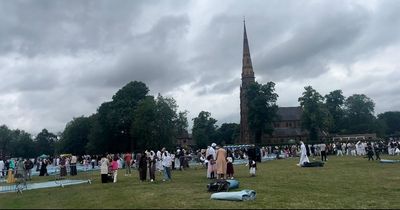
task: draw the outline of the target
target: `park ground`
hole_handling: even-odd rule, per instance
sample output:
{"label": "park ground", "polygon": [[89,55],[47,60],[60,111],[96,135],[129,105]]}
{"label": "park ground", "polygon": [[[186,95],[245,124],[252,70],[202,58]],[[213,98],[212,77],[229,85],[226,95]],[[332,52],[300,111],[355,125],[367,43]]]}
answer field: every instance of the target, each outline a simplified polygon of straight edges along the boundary
{"label": "park ground", "polygon": [[[9,208],[96,208],[186,208],[233,208],[369,208],[400,208],[400,163],[384,164],[361,157],[345,157],[328,156],[328,160],[324,167],[318,168],[303,168],[296,166],[299,159],[295,158],[276,160],[259,163],[256,177],[249,177],[248,168],[244,165],[235,165],[235,177],[240,183],[239,189],[233,190],[252,189],[256,191],[258,197],[253,201],[226,201],[210,200],[211,193],[207,192],[206,186],[210,181],[205,176],[207,171],[199,167],[193,167],[183,171],[172,171],[173,181],[163,183],[161,174],[157,173],[156,182],[140,182],[138,178],[138,172],[134,169],[132,176],[124,176],[125,169],[119,170],[118,183],[101,184],[99,171],[92,172],[93,184],[83,184],[52,188],[24,191],[22,195],[15,193],[0,193],[0,209]],[[55,178],[50,176],[48,177],[34,177],[34,181],[49,181]],[[399,155],[395,157],[383,156],[384,159],[400,159]],[[77,176],[83,176],[82,172]]]}

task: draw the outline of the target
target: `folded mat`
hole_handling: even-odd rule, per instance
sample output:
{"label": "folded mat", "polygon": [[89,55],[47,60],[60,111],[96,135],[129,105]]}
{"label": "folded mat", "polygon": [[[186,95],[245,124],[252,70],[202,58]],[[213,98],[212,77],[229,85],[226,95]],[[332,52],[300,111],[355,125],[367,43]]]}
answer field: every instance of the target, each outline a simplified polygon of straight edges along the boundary
{"label": "folded mat", "polygon": [[253,190],[249,190],[245,189],[247,190],[243,190],[236,192],[222,192],[214,193],[211,195],[211,199],[221,200],[238,201],[243,201],[254,200],[256,197],[256,192]]}
{"label": "folded mat", "polygon": [[380,160],[380,163],[400,163],[400,160],[391,160],[384,159]]}

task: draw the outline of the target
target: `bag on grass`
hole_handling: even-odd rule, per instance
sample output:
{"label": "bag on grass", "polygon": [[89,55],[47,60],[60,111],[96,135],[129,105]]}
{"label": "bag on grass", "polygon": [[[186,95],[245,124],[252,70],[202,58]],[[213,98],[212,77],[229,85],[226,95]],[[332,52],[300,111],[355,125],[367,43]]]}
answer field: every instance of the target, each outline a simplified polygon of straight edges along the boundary
{"label": "bag on grass", "polygon": [[216,180],[216,181],[211,183],[207,185],[207,188],[209,192],[226,192],[230,189],[229,188],[230,183],[228,181],[224,180]]}

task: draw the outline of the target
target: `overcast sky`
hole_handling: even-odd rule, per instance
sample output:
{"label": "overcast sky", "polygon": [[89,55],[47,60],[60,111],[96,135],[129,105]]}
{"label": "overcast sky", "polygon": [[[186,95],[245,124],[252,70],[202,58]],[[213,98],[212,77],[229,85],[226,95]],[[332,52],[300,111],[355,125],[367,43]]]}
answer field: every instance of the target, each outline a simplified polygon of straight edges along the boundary
{"label": "overcast sky", "polygon": [[195,1],[109,0],[77,1],[55,0],[19,1],[0,0],[0,124],[5,124],[12,129],[22,129],[34,134],[45,128],[54,133],[64,130],[66,124],[75,117],[92,115],[104,101],[110,101],[113,94],[127,83],[136,80],[146,83],[152,95],[159,94],[175,98],[180,110],[189,110],[189,122],[201,111],[209,111],[219,124],[227,122],[239,122],[239,90],[241,79],[243,32],[243,16],[245,16],[248,37],[256,80],[260,83],[275,82],[279,106],[299,106],[298,98],[309,84],[323,95],[340,88],[346,97],[355,94],[365,94],[375,101],[375,115],[387,111],[400,111],[400,0],[323,1],[274,0],[199,0]]}

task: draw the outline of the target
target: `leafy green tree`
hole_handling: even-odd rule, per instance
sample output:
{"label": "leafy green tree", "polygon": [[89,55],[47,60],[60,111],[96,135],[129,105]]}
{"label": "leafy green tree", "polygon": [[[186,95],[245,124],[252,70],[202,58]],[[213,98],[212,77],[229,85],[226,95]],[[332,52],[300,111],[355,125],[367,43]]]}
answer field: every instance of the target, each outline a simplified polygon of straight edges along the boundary
{"label": "leafy green tree", "polygon": [[10,144],[10,150],[12,154],[14,157],[18,157],[29,158],[36,157],[35,146],[35,145],[30,134],[22,130],[17,129],[10,132],[12,137]]}
{"label": "leafy green tree", "polygon": [[12,138],[11,131],[6,125],[1,125],[0,128],[0,155],[4,158],[7,156],[11,155],[10,147],[10,143]]}
{"label": "leafy green tree", "polygon": [[39,154],[54,155],[55,153],[55,143],[57,140],[57,136],[54,134],[50,132],[49,133],[47,129],[43,129],[36,137],[35,139],[36,145],[36,153]]}
{"label": "leafy green tree", "polygon": [[61,139],[57,147],[58,153],[71,153],[77,155],[82,155],[86,154],[85,148],[88,143],[89,139],[89,134],[92,127],[93,118],[81,116],[82,117],[75,118],[67,124],[61,136]]}
{"label": "leafy green tree", "polygon": [[88,142],[85,147],[85,150],[87,154],[103,154],[107,152],[109,152],[108,147],[109,142],[108,141],[107,135],[105,129],[109,129],[108,128],[103,126],[100,122],[99,117],[100,116],[97,112],[97,114],[92,115],[93,120],[92,121],[92,125],[88,135]]}
{"label": "leafy green tree", "polygon": [[344,120],[344,114],[345,116],[344,109],[344,104],[345,98],[342,94],[342,90],[335,90],[324,96],[326,97],[325,98],[325,105],[329,112],[332,117],[332,121],[331,126],[329,129],[330,134],[331,133],[338,133],[345,128],[343,126]]}
{"label": "leafy green tree", "polygon": [[168,98],[164,97],[159,94],[156,101],[156,124],[155,122],[156,128],[156,136],[158,144],[158,148],[165,147],[170,148],[174,145],[176,137],[176,126],[175,122],[176,122],[178,118],[177,113],[177,108],[176,101],[172,98]]}
{"label": "leafy green tree", "polygon": [[[143,82],[133,81],[135,82],[130,82],[122,88],[113,96],[112,101],[101,104],[98,110],[96,120],[94,123],[93,129],[89,136],[89,143],[87,146],[88,151],[107,152],[113,152],[111,153],[120,152],[131,151],[135,148],[136,140],[130,132],[134,118],[134,113],[138,103],[144,99],[148,93],[149,90]],[[96,149],[95,145],[100,145],[104,148]]]}
{"label": "leafy green tree", "polygon": [[158,145],[155,134],[156,128],[156,108],[157,104],[153,96],[146,96],[146,98],[140,102],[137,108],[134,113],[134,120],[132,125],[131,132],[136,140],[136,150],[154,149]]}
{"label": "leafy green tree", "polygon": [[269,82],[266,84],[260,84],[256,82],[250,85],[246,93],[246,97],[248,98],[248,106],[249,110],[248,119],[250,128],[253,132],[255,136],[255,143],[260,145],[261,139],[263,134],[272,134],[273,130],[273,124],[272,122],[276,119],[278,107],[276,103],[278,96],[275,92],[275,83]]}
{"label": "leafy green tree", "polygon": [[218,121],[211,117],[211,113],[205,111],[201,111],[198,116],[193,119],[194,123],[193,125],[192,132],[193,139],[196,143],[197,148],[205,148],[212,143],[212,141],[216,139],[216,132],[217,126],[214,124]]}
{"label": "leafy green tree", "polygon": [[378,119],[384,123],[385,127],[384,133],[387,135],[396,134],[400,134],[400,112],[398,111],[387,111],[389,112],[385,112],[378,115]]}
{"label": "leafy green tree", "polygon": [[228,144],[234,144],[235,140],[240,137],[240,125],[236,123],[224,123],[217,129],[218,137],[215,143]]}
{"label": "leafy green tree", "polygon": [[345,102],[345,109],[347,125],[348,130],[346,132],[356,134],[359,133],[368,133],[376,131],[376,119],[374,115],[374,108],[375,104],[370,98],[363,94],[354,94],[347,98]]}
{"label": "leafy green tree", "polygon": [[324,98],[314,89],[310,86],[306,86],[301,98],[300,96],[298,100],[299,101],[303,111],[301,119],[302,123],[302,128],[307,130],[309,133],[309,140],[312,142],[317,142],[320,138],[320,134],[328,129],[330,125],[332,120],[328,110],[324,104]]}
{"label": "leafy green tree", "polygon": [[176,134],[179,136],[186,135],[188,132],[188,122],[187,117],[188,111],[184,110],[186,111],[180,112],[179,111],[178,116],[175,122],[176,128]]}

